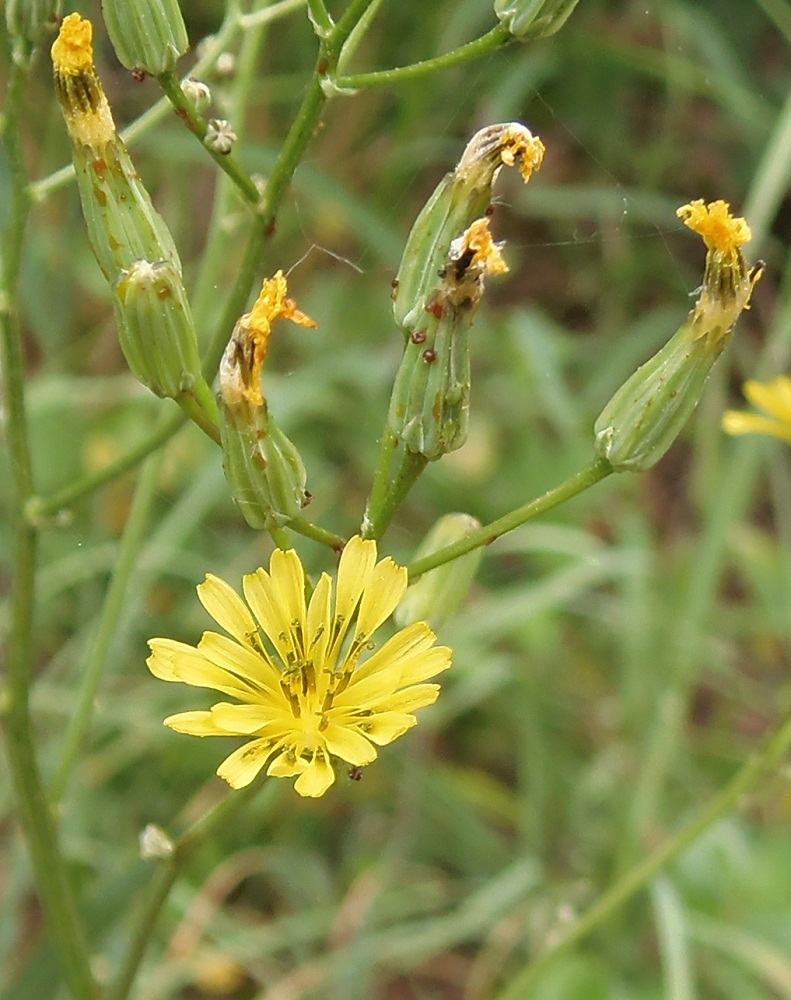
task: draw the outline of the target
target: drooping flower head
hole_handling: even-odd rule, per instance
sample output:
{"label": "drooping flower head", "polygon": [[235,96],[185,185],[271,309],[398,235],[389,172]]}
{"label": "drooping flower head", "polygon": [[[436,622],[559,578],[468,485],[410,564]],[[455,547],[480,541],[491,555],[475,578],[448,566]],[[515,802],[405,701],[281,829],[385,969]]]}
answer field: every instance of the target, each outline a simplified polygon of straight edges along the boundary
{"label": "drooping flower head", "polygon": [[334,597],[331,577],[323,573],[307,602],[303,567],[294,550],[277,550],[272,555],[268,572],[261,568],[243,578],[244,601],[227,583],[210,574],[198,588],[200,602],[229,635],[206,631],[196,647],[170,639],[152,638],[148,668],[159,678],[217,690],[237,700],[222,701],[205,710],[184,712],[165,719],[165,724],[179,732],[200,736],[243,736],[248,741],[220,763],[217,774],[235,788],[245,787],[267,766],[267,775],[296,778],[295,789],[302,796],[321,797],[335,779],[333,760],[338,758],[358,769],[377,758],[377,746],[387,745],[417,723],[413,711],[436,701],[440,686],[425,681],[451,666],[451,649],[435,645],[436,636],[423,621],[401,630],[368,657],[374,632],[390,615],[407,589],[407,571],[388,558],[377,561],[376,543],[355,537],[347,543],[340,560]]}
{"label": "drooping flower head", "polygon": [[760,433],[772,435],[791,444],[791,378],[783,374],[765,383],[753,380],[745,382],[743,389],[744,393],[749,402],[767,415],[732,410],[725,413],[723,419],[723,426],[727,433],[738,435],[752,433]]}

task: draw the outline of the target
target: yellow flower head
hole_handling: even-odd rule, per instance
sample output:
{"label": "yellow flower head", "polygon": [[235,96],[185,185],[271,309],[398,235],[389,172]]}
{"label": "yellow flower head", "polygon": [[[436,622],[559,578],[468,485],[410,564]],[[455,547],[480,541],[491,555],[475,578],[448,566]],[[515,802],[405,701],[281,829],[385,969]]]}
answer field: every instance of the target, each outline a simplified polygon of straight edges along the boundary
{"label": "yellow flower head", "polygon": [[478,131],[467,146],[455,172],[457,176],[474,180],[478,184],[491,184],[503,165],[511,167],[518,164],[522,178],[526,184],[534,172],[542,166],[545,150],[543,142],[519,122],[494,124]]}
{"label": "yellow flower head", "polygon": [[111,111],[93,63],[92,38],[93,29],[90,21],[74,12],[63,19],[58,36],[50,49],[57,92],[70,134],[75,143],[88,146],[95,150],[117,137]]}
{"label": "yellow flower head", "polygon": [[294,550],[275,550],[268,572],[261,568],[243,578],[244,601],[226,582],[210,574],[197,590],[202,605],[230,636],[205,631],[197,647],[165,638],[150,639],[149,670],[159,678],[217,690],[237,700],[217,703],[208,710],[180,713],[164,720],[175,731],[200,736],[243,736],[248,741],[222,762],[216,773],[236,789],[250,784],[266,764],[269,776],[296,777],[295,790],[302,796],[321,797],[335,779],[333,758],[359,768],[377,758],[377,746],[387,745],[417,723],[413,711],[436,701],[440,686],[423,682],[451,666],[451,649],[435,645],[436,637],[426,623],[420,621],[396,633],[378,650],[363,660],[375,631],[390,615],[407,590],[407,571],[388,558],[377,561],[376,543],[356,536],[347,543],[340,560],[334,599],[332,579],[323,573],[307,602],[303,567]]}
{"label": "yellow flower head", "polygon": [[280,269],[273,277],[264,280],[261,291],[250,312],[243,315],[237,324],[222,361],[220,369],[220,379],[221,391],[227,402],[232,402],[231,397],[238,396],[257,406],[264,404],[260,381],[261,370],[267,354],[273,320],[284,318],[304,327],[316,328],[317,324],[312,318],[297,308],[296,303],[287,296],[287,280]]}
{"label": "yellow flower head", "polygon": [[679,208],[676,213],[689,228],[701,235],[707,248],[707,252],[703,283],[694,318],[700,337],[708,337],[716,347],[724,339],[743,309],[748,308],[753,288],[761,273],[761,266],[748,269],[740,248],[752,238],[746,219],[732,216],[728,202],[720,200],[706,204],[701,198]]}
{"label": "yellow flower head", "polygon": [[751,433],[762,433],[771,435],[791,444],[791,378],[781,375],[766,383],[755,381],[747,381],[742,389],[749,402],[769,416],[740,411],[727,411],[722,419],[725,432],[736,435]]}

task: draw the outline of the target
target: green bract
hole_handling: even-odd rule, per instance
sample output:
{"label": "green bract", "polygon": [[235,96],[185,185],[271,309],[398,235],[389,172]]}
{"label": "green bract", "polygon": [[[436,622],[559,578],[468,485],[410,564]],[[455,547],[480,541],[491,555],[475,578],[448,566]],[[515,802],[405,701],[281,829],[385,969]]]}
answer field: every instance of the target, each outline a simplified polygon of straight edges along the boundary
{"label": "green bract", "polygon": [[119,60],[128,70],[139,69],[155,76],[174,69],[177,60],[189,49],[189,42],[183,18],[177,0],[102,0],[102,11],[107,31]]}

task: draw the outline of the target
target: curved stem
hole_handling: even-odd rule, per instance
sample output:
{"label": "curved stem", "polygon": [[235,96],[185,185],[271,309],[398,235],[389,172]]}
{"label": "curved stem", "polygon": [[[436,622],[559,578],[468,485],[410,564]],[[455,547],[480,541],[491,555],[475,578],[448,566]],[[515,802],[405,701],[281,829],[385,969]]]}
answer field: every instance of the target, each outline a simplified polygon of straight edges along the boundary
{"label": "curved stem", "polygon": [[789,717],[766,742],[763,749],[744,764],[725,787],[702,809],[698,816],[668,839],[642,862],[629,871],[601,896],[597,902],[567,930],[558,943],[544,952],[518,974],[496,1000],[529,1000],[531,990],[554,962],[609,919],[621,907],[645,887],[661,868],[677,858],[719,819],[738,806],[740,798],[755,786],[764,774],[777,766],[791,746],[791,717]]}
{"label": "curved stem", "polygon": [[[26,504],[34,489],[24,394],[24,370],[22,336],[17,315],[17,289],[24,235],[30,204],[19,133],[19,123],[27,77],[26,67],[11,59],[3,128],[10,179],[10,204],[2,244],[2,265],[0,269],[0,331],[2,356],[5,426],[10,456],[15,547],[10,602],[10,627],[6,655],[6,690],[3,732],[8,763],[20,820],[32,864],[36,887],[46,916],[48,929],[58,955],[64,980],[74,1000],[90,1000],[95,995],[87,942],[66,863],[60,848],[58,830],[43,789],[30,710],[37,534],[25,516]],[[3,34],[7,54],[11,54],[8,36]]]}
{"label": "curved stem", "polygon": [[401,458],[401,464],[390,485],[379,510],[370,515],[365,527],[366,531],[365,537],[369,537],[377,540],[381,538],[399,507],[403,502],[411,489],[428,464],[428,459],[422,454],[404,451]]}
{"label": "curved stem", "polygon": [[394,451],[398,444],[398,437],[390,431],[387,420],[381,436],[378,462],[369,498],[366,507],[361,528],[362,538],[371,538],[383,504],[386,496],[388,479]]}
{"label": "curved stem", "polygon": [[287,523],[286,527],[303,536],[327,546],[340,553],[346,544],[343,538],[301,517],[298,517]]}
{"label": "curved stem", "polygon": [[608,476],[614,471],[606,460],[597,459],[591,465],[540,497],[483,526],[459,541],[411,563],[407,566],[410,580],[492,541],[535,517],[572,498]]}
{"label": "curved stem", "polygon": [[499,23],[486,34],[462,46],[436,57],[393,69],[365,73],[341,75],[330,82],[340,91],[352,91],[368,87],[386,85],[420,77],[479,58],[509,43],[513,39],[504,23]]}

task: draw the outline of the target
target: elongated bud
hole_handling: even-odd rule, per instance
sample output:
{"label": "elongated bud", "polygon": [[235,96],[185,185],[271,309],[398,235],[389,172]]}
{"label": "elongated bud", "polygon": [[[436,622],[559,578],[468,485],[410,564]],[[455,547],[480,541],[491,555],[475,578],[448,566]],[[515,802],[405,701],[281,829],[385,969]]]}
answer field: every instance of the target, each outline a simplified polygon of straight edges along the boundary
{"label": "elongated bud", "polygon": [[[435,629],[460,608],[468,594],[482,558],[482,548],[479,547],[461,557],[425,573],[414,583],[409,586],[404,597],[394,613],[394,618],[398,627],[404,627],[418,621],[427,621]],[[440,518],[422,541],[415,554],[416,559],[423,558],[465,538],[482,525],[475,517],[461,513],[451,513]]]}
{"label": "elongated bud", "polygon": [[537,37],[545,37],[553,34],[561,28],[580,0],[494,0],[494,14],[505,24],[512,35],[521,40]]}
{"label": "elongated bud", "polygon": [[56,89],[72,143],[72,152],[82,206],[90,242],[98,263],[108,281],[112,283],[137,260],[169,261],[180,274],[181,268],[174,242],[164,221],[155,209],[123,143],[117,135],[110,108],[93,64],[91,23],[76,13],[63,19],[59,35],[52,47],[52,56]]}
{"label": "elongated bud", "polygon": [[526,127],[518,123],[506,123],[489,126],[476,133],[466,148],[456,168],[444,177],[419,215],[409,235],[394,285],[393,306],[396,322],[410,332],[422,328],[425,311],[436,291],[439,271],[444,268],[452,242],[462,234],[474,220],[484,215],[491,202],[493,186],[502,165],[518,166],[525,183],[543,162],[544,146]]}
{"label": "elongated bud", "polygon": [[190,392],[202,378],[195,330],[190,307],[180,277],[171,262],[139,260],[134,262],[128,270],[124,271],[115,286],[113,299],[120,344],[130,369],[137,378],[158,396],[174,398],[183,392]]}
{"label": "elongated bud", "polygon": [[154,76],[173,70],[177,61],[189,48],[189,42],[183,18],[177,0],[102,0],[102,11],[107,31],[119,61],[129,70],[142,70]]}
{"label": "elongated bud", "polygon": [[643,471],[652,467],[669,449],[697,404],[712,367],[729,342],[732,328],[741,311],[748,307],[753,287],[760,276],[761,265],[748,269],[740,248],[752,237],[746,220],[730,216],[729,205],[722,200],[707,204],[699,199],[680,208],[677,213],[689,227],[701,235],[708,248],[703,282],[697,303],[680,329],[656,355],[634,373],[614,395],[595,423],[595,448],[598,456],[607,459],[616,471]]}
{"label": "elongated bud", "polygon": [[316,327],[315,322],[297,308],[293,300],[286,297],[287,283],[281,271],[264,282],[261,293],[252,310],[239,319],[221,362],[219,376],[220,427],[223,452],[223,468],[234,497],[247,523],[255,529],[267,529],[283,525],[297,517],[306,502],[306,471],[296,447],[279,428],[271,414],[261,389],[260,377],[273,321],[278,318],[287,318],[302,326]]}
{"label": "elongated bud", "polygon": [[484,292],[484,276],[488,273],[503,273],[508,270],[500,253],[500,246],[492,242],[488,220],[484,218],[474,221],[462,235],[451,243],[448,254],[422,315],[422,327],[410,333],[394,383],[388,415],[389,428],[413,452],[432,460],[460,447],[466,439],[468,427],[470,386],[469,332]]}
{"label": "elongated bud", "polygon": [[7,30],[14,43],[15,52],[20,52],[24,55],[29,55],[33,48],[45,38],[48,30],[53,30],[61,9],[61,0],[5,0],[5,14]]}

